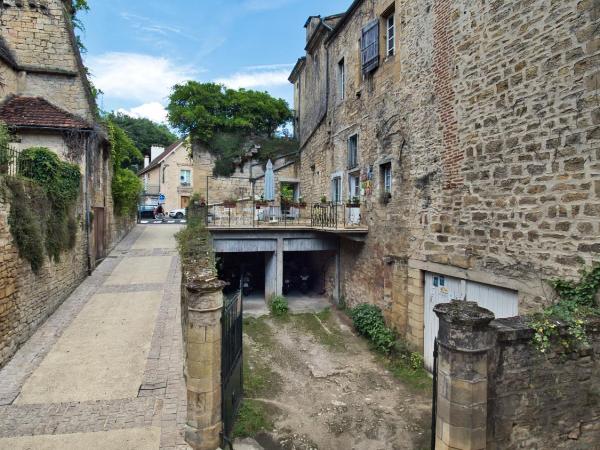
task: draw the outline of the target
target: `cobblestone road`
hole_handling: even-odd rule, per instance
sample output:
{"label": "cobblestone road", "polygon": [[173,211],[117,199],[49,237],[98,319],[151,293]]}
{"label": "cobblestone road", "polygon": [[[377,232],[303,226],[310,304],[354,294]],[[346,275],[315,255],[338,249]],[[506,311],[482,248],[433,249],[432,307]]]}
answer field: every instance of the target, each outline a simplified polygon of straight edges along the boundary
{"label": "cobblestone road", "polygon": [[129,449],[188,449],[182,437],[186,408],[186,395],[182,375],[182,352],[179,293],[180,270],[173,234],[180,228],[176,225],[152,226],[141,225],[134,229],[96,270],[40,328],[0,372],[0,449],[68,449],[72,448]]}

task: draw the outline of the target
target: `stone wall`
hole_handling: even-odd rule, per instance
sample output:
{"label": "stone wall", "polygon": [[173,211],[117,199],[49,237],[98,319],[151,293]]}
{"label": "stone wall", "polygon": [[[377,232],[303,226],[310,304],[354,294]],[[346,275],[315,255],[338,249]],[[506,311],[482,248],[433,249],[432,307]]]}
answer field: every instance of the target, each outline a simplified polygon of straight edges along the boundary
{"label": "stone wall", "polygon": [[497,344],[489,361],[490,385],[488,392],[488,449],[538,448],[591,449],[600,442],[600,322],[591,322],[588,327],[591,345],[574,353],[565,353],[562,347],[556,346],[547,354],[541,354],[532,344],[532,330],[520,320],[500,319],[490,324],[497,334]]}
{"label": "stone wall", "polygon": [[491,312],[477,306],[474,302],[453,301],[435,306],[435,311],[440,320],[437,390],[436,449],[487,449],[491,450],[534,449],[595,449],[600,441],[600,322],[597,318],[589,320],[586,325],[589,344],[567,351],[557,340],[545,354],[535,347],[532,340],[533,331],[528,325],[525,317],[495,320]]}
{"label": "stone wall", "polygon": [[[331,176],[342,175],[344,196],[348,193],[347,140],[352,133],[358,133],[362,212],[370,231],[364,244],[342,241],[342,294],[350,306],[364,301],[381,305],[389,321],[408,336],[416,347],[422,347],[423,321],[423,270],[459,271],[467,278],[473,273],[485,273],[489,282],[519,291],[519,312],[535,311],[548,302],[545,279],[575,276],[580,266],[599,258],[600,214],[600,130],[598,69],[600,54],[596,30],[600,22],[600,3],[588,0],[510,2],[496,1],[480,5],[468,1],[398,0],[363,0],[347,19],[344,27],[332,34],[323,47],[329,56],[327,70],[321,65],[319,80],[329,78],[327,115],[314,132],[300,126],[302,191],[309,202],[331,195]],[[386,58],[380,50],[380,67],[371,75],[361,75],[358,45],[362,27],[378,17],[383,30],[382,13],[395,5],[396,55]],[[392,163],[392,200],[386,205],[381,202],[382,182],[380,164]],[[314,101],[309,76],[301,75],[300,111]],[[346,65],[346,97],[338,99],[336,70],[342,56]],[[317,68],[307,59],[306,72]]]}
{"label": "stone wall", "polygon": [[[83,219],[79,221],[76,241],[74,249],[61,255],[61,261],[57,263],[46,259],[38,275],[32,272],[29,262],[19,257],[19,252],[11,235],[8,220],[11,206],[9,201],[10,191],[7,187],[4,178],[0,177],[0,262],[0,334],[0,367],[4,365],[22,344],[34,333],[37,328],[68,296],[79,284],[87,274],[86,238]],[[81,208],[77,209],[76,216],[83,217]]]}
{"label": "stone wall", "polygon": [[82,67],[76,51],[69,15],[62,0],[31,1],[27,2],[7,0],[0,7],[0,23],[6,30],[2,35],[13,54],[20,70],[19,81],[8,93],[26,96],[42,96],[55,105],[90,121],[94,119],[89,96],[81,74]]}

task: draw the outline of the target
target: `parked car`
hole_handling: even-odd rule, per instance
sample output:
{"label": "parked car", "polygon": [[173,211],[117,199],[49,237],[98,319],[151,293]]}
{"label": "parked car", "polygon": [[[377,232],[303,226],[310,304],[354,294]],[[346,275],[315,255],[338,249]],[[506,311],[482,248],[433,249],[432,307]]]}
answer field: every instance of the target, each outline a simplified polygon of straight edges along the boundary
{"label": "parked car", "polygon": [[180,219],[184,219],[186,216],[186,209],[174,209],[169,212],[169,217],[171,218]]}
{"label": "parked car", "polygon": [[142,219],[154,219],[154,211],[156,207],[156,205],[140,205],[138,206],[138,210],[139,218]]}

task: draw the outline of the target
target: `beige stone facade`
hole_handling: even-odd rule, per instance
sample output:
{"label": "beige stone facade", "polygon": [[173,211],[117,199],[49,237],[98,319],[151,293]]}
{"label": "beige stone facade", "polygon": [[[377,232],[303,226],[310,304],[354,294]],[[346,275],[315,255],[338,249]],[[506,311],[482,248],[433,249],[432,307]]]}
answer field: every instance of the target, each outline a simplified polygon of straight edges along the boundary
{"label": "beige stone facade", "polygon": [[71,22],[70,2],[51,0],[43,2],[18,2],[9,0],[0,4],[0,119],[6,122],[15,135],[11,147],[17,151],[32,147],[46,147],[56,152],[60,158],[79,165],[83,177],[79,200],[75,213],[77,220],[77,232],[75,248],[61,255],[60,262],[46,261],[38,274],[33,273],[28,262],[20,258],[9,227],[8,220],[11,204],[4,174],[0,174],[0,297],[0,366],[4,364],[16,350],[57,307],[120,239],[132,224],[130,218],[118,218],[114,216],[111,192],[112,166],[109,147],[103,130],[95,123],[95,106],[76,43]]}
{"label": "beige stone facade", "polygon": [[[545,281],[553,277],[574,277],[581,266],[600,259],[600,140],[599,85],[600,49],[596,31],[600,20],[600,5],[593,1],[490,2],[482,5],[460,0],[356,0],[344,16],[314,17],[307,22],[307,55],[299,61],[291,77],[296,92],[297,131],[301,146],[300,176],[302,193],[310,203],[324,195],[332,199],[333,177],[341,177],[342,201],[350,197],[351,175],[358,176],[362,217],[369,230],[365,244],[341,240],[342,294],[350,306],[366,301],[381,306],[391,324],[417,348],[423,346],[424,273],[430,271],[518,291],[520,314],[536,310],[549,301],[552,294]],[[378,68],[364,75],[360,56],[364,29],[378,23]],[[357,136],[358,158],[349,169],[348,150],[351,136]],[[388,54],[390,16],[394,22],[393,53]],[[386,170],[391,170],[391,184],[386,180]]]}
{"label": "beige stone facade", "polygon": [[177,142],[168,148],[154,160],[150,161],[150,165],[141,171],[139,175],[142,181],[147,194],[146,199],[146,204],[157,205],[158,201],[157,194],[162,193],[165,197],[164,207],[166,212],[187,207],[194,191],[193,168],[189,144],[187,140]]}

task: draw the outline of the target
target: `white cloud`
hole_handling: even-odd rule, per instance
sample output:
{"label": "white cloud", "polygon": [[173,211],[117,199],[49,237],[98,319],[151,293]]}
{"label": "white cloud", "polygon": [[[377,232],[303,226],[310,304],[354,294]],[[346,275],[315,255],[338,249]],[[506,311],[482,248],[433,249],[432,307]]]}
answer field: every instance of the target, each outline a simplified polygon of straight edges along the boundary
{"label": "white cloud", "polygon": [[86,61],[91,71],[94,84],[105,93],[105,98],[124,100],[143,103],[163,102],[169,94],[172,87],[176,84],[194,78],[198,71],[188,66],[183,66],[164,57],[157,57],[145,54],[131,53],[110,52],[97,56],[92,56]]}
{"label": "white cloud", "polygon": [[288,64],[275,64],[277,65],[254,66],[248,67],[241,71],[233,74],[230,76],[217,79],[216,82],[223,84],[228,87],[233,89],[246,88],[250,89],[257,88],[271,88],[277,86],[282,86],[290,84],[288,80],[292,66]]}
{"label": "white cloud", "polygon": [[122,108],[117,111],[119,112],[135,118],[146,118],[158,123],[167,123],[167,112],[165,108],[161,103],[155,102],[151,102],[129,109],[124,109]]}

